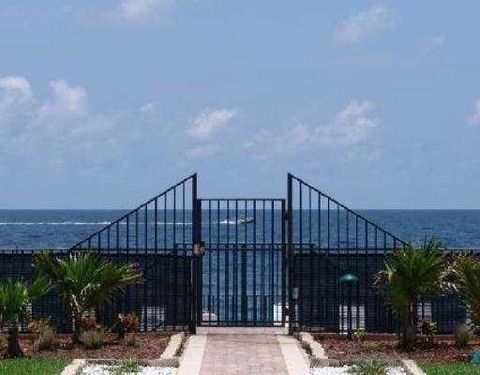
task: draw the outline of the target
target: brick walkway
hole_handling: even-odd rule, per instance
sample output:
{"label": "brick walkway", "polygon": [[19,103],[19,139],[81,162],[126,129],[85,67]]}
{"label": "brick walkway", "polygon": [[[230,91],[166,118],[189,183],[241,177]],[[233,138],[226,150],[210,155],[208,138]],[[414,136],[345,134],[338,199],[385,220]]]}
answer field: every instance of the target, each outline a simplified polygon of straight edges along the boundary
{"label": "brick walkway", "polygon": [[290,337],[286,336],[251,334],[210,334],[206,335],[197,335],[190,337],[178,374],[183,375],[248,375],[254,374],[269,375],[307,375],[309,370],[307,360],[297,341]]}

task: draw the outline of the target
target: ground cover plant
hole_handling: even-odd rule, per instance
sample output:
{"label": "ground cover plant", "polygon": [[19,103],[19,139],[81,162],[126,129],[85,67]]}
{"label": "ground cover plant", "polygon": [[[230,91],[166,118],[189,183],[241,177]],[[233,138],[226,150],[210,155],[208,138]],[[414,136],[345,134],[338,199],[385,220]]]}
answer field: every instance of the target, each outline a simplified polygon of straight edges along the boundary
{"label": "ground cover plant", "polygon": [[48,358],[49,359],[35,358],[18,358],[16,359],[8,359],[0,361],[0,375],[24,375],[28,374],[43,375],[58,375],[68,363],[68,361],[64,359]]}
{"label": "ground cover plant", "polygon": [[474,364],[464,363],[460,363],[438,364],[431,363],[429,364],[424,364],[420,367],[429,375],[476,375],[480,374],[480,365]]}

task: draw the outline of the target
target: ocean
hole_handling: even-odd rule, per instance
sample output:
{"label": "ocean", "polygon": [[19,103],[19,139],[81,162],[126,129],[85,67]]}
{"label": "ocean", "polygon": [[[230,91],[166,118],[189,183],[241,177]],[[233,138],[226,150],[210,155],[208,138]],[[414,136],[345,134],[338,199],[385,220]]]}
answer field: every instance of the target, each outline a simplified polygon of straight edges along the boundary
{"label": "ocean", "polygon": [[[126,210],[0,210],[0,249],[40,249],[67,248],[127,212]],[[426,237],[434,236],[442,240],[446,246],[458,248],[480,248],[480,210],[358,210],[358,212],[378,225],[405,241],[420,241]],[[229,225],[226,221],[221,221],[221,225]]]}

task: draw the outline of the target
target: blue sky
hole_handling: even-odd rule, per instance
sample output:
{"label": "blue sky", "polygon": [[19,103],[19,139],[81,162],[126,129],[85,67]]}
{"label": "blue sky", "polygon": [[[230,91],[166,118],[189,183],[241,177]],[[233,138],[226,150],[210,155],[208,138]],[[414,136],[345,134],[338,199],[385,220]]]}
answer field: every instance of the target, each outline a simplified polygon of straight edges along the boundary
{"label": "blue sky", "polygon": [[205,196],[285,196],[287,170],[357,208],[480,208],[480,51],[477,47],[479,2],[398,1],[292,2],[264,1],[166,0],[55,1],[3,0],[0,6],[0,198],[1,208],[54,208],[129,207],[194,171],[200,174],[200,193]]}

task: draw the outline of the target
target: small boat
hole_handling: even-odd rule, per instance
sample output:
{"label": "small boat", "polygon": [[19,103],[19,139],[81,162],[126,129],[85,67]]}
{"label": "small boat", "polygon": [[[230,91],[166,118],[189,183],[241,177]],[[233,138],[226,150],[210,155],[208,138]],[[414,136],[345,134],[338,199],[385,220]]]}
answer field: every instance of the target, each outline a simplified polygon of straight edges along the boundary
{"label": "small boat", "polygon": [[237,220],[237,223],[242,225],[252,223],[254,222],[254,218],[252,217],[247,217],[245,218],[241,218]]}
{"label": "small boat", "polygon": [[240,218],[236,220],[224,220],[220,221],[220,224],[235,225],[243,225],[251,223],[255,221],[256,220],[252,217],[248,217],[244,218]]}

